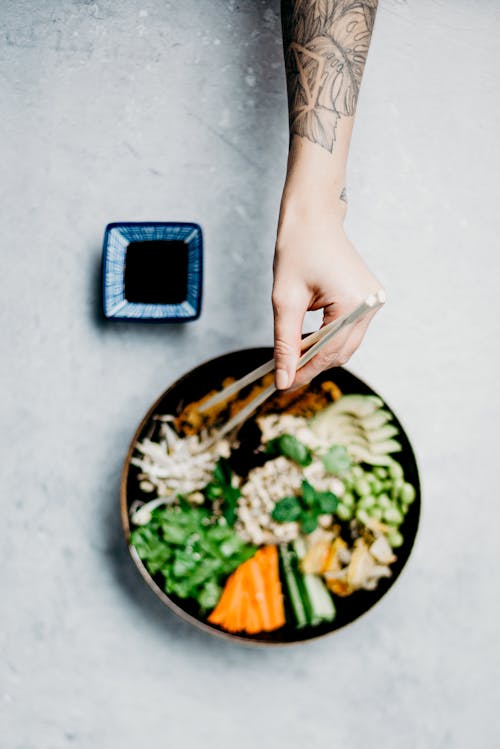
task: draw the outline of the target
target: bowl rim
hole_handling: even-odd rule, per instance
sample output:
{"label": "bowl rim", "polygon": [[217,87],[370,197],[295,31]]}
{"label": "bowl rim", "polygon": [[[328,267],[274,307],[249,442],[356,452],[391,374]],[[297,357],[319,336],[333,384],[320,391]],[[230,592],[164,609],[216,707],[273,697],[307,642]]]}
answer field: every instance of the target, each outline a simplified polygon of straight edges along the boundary
{"label": "bowl rim", "polygon": [[[127,488],[130,465],[130,461],[139,437],[161,403],[171,390],[177,387],[195,371],[202,368],[217,359],[245,352],[257,351],[267,348],[272,352],[272,347],[255,346],[242,349],[237,349],[209,358],[187,371],[168,386],[155,400],[138,425],[130,442],[123,465],[120,482],[120,512],[124,539],[133,562],[148,586],[165,605],[184,621],[194,625],[197,629],[224,640],[229,640],[250,647],[284,647],[304,644],[331,636],[354,624],[380,604],[383,599],[391,592],[403,573],[407,568],[419,531],[422,511],[422,484],[416,455],[405,428],[401,427],[407,437],[414,458],[416,474],[416,487],[419,504],[415,532],[408,548],[408,556],[397,576],[383,595],[352,620],[334,629],[316,634],[300,640],[278,641],[251,639],[245,635],[227,632],[202,621],[188,612],[171,599],[169,595],[159,587],[129,541],[131,531],[127,499]],[[377,393],[364,378],[359,377],[344,367],[337,367],[333,369],[345,371],[358,379],[374,393]],[[384,404],[397,419],[402,427],[401,420],[383,397]]]}

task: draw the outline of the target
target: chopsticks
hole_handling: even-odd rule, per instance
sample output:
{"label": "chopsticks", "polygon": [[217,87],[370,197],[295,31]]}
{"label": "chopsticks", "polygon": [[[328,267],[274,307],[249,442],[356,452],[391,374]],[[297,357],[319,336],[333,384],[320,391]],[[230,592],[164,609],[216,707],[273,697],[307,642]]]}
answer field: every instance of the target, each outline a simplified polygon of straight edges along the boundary
{"label": "chopsticks", "polygon": [[[349,313],[303,339],[301,349],[303,353],[298,362],[297,369],[301,368],[307,363],[342,330],[368,313],[382,306],[385,302],[385,293],[382,289],[370,296]],[[274,370],[274,359],[272,359],[223,389],[204,403],[198,410],[202,413],[221,402],[248,385]],[[277,390],[274,383],[266,388],[254,398],[211,436],[210,443],[216,441],[234,429],[245,420]]]}
{"label": "chopsticks", "polygon": [[[248,373],[238,380],[232,383],[210,398],[198,408],[199,412],[203,413],[219,403],[225,400],[248,385],[263,377],[274,370],[274,359],[272,359]],[[345,317],[339,318],[323,328],[311,334],[302,340],[301,345],[301,351],[304,352],[311,346],[322,338],[322,334],[339,327],[342,323]]]}

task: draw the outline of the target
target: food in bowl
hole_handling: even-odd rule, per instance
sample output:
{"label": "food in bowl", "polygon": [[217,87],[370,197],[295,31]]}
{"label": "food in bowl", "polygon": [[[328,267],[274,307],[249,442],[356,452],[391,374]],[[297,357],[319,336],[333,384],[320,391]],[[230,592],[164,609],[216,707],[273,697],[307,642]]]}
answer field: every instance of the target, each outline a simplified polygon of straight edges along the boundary
{"label": "food in bowl", "polygon": [[[202,416],[198,408],[213,392],[183,408],[179,414],[155,414],[152,432],[138,440],[130,462],[137,471],[137,486],[141,496],[129,506],[130,542],[139,558],[167,595],[189,602],[201,620],[226,632],[250,637],[287,628],[298,632],[334,622],[344,601],[378,588],[381,581],[391,577],[402,545],[404,520],[417,494],[414,484],[406,480],[398,455],[401,449],[400,435],[391,412],[378,396],[359,393],[343,394],[336,383],[329,379],[316,387],[278,395],[259,409],[252,421],[259,437],[243,470],[236,459],[240,446],[225,439],[213,442],[208,438],[220,417],[228,418],[255,395],[256,386],[243,398],[235,397]],[[257,388],[268,385],[266,377]]]}

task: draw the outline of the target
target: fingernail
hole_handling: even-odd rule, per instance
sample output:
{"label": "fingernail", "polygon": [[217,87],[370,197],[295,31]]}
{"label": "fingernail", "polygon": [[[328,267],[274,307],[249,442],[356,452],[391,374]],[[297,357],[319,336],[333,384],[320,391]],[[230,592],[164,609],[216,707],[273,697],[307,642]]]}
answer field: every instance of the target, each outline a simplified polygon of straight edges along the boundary
{"label": "fingernail", "polygon": [[276,387],[279,389],[286,389],[289,384],[289,376],[286,370],[282,369],[276,369],[275,376]]}

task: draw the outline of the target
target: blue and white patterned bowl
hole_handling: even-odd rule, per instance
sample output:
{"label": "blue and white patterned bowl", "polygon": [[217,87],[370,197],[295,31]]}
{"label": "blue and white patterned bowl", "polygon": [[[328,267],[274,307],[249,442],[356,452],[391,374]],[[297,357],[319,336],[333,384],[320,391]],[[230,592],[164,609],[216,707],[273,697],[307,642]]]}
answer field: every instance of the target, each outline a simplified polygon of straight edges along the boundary
{"label": "blue and white patterned bowl", "polygon": [[[203,256],[203,243],[201,227],[195,223],[163,222],[125,222],[108,224],[105,231],[103,246],[103,270],[102,274],[103,308],[105,317],[114,320],[129,320],[159,322],[185,322],[197,319],[201,311]],[[186,299],[178,303],[167,304],[130,302],[125,297],[125,264],[127,247],[132,242],[145,242],[150,240],[177,241],[187,242],[188,248],[187,290]]]}

